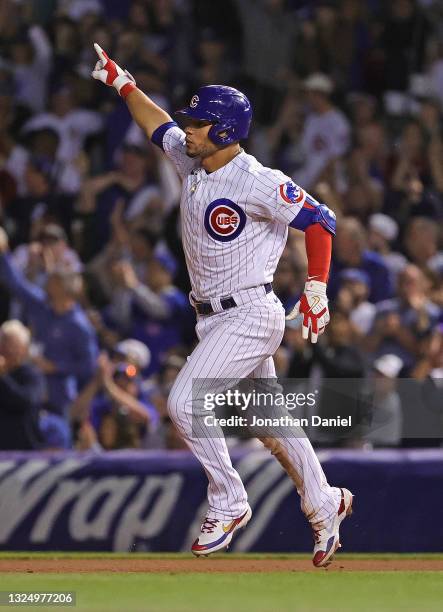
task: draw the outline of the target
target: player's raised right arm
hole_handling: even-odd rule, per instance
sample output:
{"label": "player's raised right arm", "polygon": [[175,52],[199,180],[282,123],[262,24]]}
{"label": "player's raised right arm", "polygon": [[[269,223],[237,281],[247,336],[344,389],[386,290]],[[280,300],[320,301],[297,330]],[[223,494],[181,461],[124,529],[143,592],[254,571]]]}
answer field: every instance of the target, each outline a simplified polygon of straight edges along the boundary
{"label": "player's raised right arm", "polygon": [[99,58],[92,73],[92,77],[116,89],[121,97],[126,101],[129,110],[134,120],[146,133],[149,139],[158,127],[164,124],[172,121],[170,115],[156,104],[140,90],[136,86],[135,80],[129,72],[119,67],[106,53],[97,43],[93,44]]}

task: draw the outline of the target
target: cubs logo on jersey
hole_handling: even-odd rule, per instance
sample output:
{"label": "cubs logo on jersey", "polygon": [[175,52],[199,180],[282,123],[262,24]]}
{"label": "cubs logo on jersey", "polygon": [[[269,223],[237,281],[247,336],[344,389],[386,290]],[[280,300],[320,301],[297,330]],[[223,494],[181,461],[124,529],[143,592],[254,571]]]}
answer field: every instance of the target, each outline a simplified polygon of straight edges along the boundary
{"label": "cubs logo on jersey", "polygon": [[287,181],[286,183],[280,185],[278,190],[281,200],[286,204],[302,204],[306,198],[306,194],[304,190],[300,187],[291,181]]}
{"label": "cubs logo on jersey", "polygon": [[214,201],[209,204],[205,211],[204,224],[206,230],[211,237],[218,241],[225,242],[233,240],[238,237],[243,230],[246,222],[246,214],[239,206],[229,199],[222,198]]}

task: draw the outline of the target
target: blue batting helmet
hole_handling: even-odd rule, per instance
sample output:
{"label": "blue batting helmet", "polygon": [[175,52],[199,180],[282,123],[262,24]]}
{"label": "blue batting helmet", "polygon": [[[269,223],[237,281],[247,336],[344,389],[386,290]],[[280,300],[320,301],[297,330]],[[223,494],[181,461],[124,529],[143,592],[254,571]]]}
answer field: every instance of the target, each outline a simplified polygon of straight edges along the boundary
{"label": "blue batting helmet", "polygon": [[178,110],[176,114],[199,120],[207,120],[213,124],[208,133],[208,137],[215,145],[226,145],[247,138],[252,117],[252,109],[248,98],[241,92],[234,88],[220,85],[207,85],[199,88],[196,94],[192,97],[188,107]]}

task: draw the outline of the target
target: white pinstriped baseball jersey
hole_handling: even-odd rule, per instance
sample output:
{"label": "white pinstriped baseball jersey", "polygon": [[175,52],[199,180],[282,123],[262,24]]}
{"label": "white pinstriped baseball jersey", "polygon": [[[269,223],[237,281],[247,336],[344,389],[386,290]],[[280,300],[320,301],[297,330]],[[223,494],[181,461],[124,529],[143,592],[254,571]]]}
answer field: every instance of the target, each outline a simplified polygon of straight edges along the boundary
{"label": "white pinstriped baseball jersey", "polygon": [[306,198],[306,193],[280,171],[264,167],[252,156],[243,151],[223,167],[209,174],[198,165],[198,160],[186,156],[185,134],[177,125],[167,130],[163,137],[163,150],[175,164],[183,180],[181,203],[182,229],[182,238],[193,294],[198,300],[228,296],[240,290],[262,285],[271,281],[287,239],[288,225],[296,217]]}
{"label": "white pinstriped baseball jersey", "polygon": [[[181,204],[182,238],[194,296],[200,300],[225,297],[253,287],[259,287],[247,293],[250,302],[238,303],[237,307],[198,318],[196,330],[199,341],[176,379],[168,399],[168,411],[175,425],[192,451],[204,467],[209,480],[208,493],[209,517],[226,520],[242,516],[247,506],[247,493],[239,476],[232,465],[222,431],[206,427],[202,413],[193,396],[193,385],[196,380],[231,382],[248,376],[274,378],[276,374],[272,356],[281,342],[285,326],[285,314],[282,305],[273,292],[266,294],[262,285],[271,281],[287,239],[288,226],[298,214],[306,200],[306,206],[313,208],[313,199],[281,172],[264,167],[253,157],[242,151],[227,164],[213,173],[207,174],[196,159],[189,158],[185,152],[185,133],[175,125],[164,130],[162,143],[164,151],[175,164],[183,180]],[[302,508],[306,515],[321,520],[338,510],[338,490],[329,486],[320,464],[308,439],[288,430],[288,435],[278,439],[281,452],[297,475],[297,489],[301,497]]]}

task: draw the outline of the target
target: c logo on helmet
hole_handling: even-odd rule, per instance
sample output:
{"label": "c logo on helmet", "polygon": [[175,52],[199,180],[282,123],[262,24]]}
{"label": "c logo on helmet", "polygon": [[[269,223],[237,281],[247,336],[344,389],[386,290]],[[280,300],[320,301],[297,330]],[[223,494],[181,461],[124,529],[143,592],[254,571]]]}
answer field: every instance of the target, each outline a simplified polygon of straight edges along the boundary
{"label": "c logo on helmet", "polygon": [[222,198],[214,201],[209,204],[205,211],[204,224],[209,235],[214,239],[221,242],[226,242],[231,241],[238,237],[244,229],[246,222],[246,214],[237,204],[226,198]]}
{"label": "c logo on helmet", "polygon": [[199,99],[198,95],[194,95],[191,99],[190,104],[189,104],[191,108],[193,108],[197,107],[199,100]]}
{"label": "c logo on helmet", "polygon": [[279,186],[279,192],[280,196],[285,203],[290,204],[297,204],[301,203],[306,199],[306,195],[303,189],[291,181],[287,182]]}

